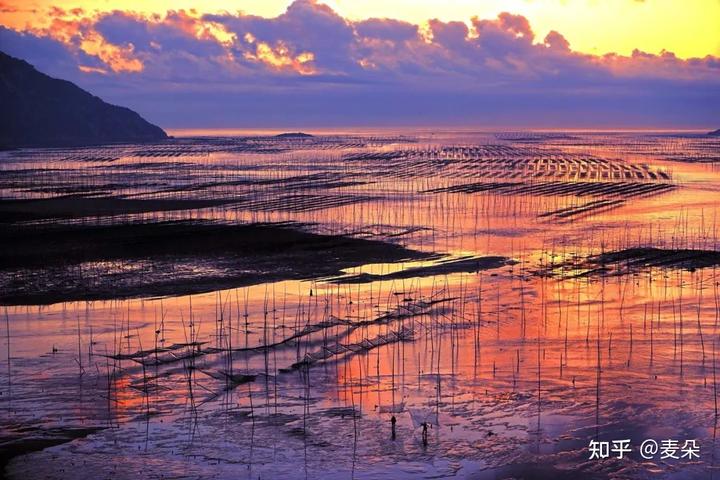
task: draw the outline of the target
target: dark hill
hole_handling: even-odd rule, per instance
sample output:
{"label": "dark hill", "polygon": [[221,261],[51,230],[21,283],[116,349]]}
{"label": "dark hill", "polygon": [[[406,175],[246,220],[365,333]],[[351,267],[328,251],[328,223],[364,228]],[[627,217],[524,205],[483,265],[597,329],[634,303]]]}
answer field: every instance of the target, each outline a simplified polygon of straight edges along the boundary
{"label": "dark hill", "polygon": [[713,136],[720,136],[720,129],[713,131],[708,133],[708,135]]}
{"label": "dark hill", "polygon": [[292,132],[288,133],[282,133],[275,136],[277,138],[311,138],[314,136],[313,135],[301,132]]}
{"label": "dark hill", "polygon": [[111,105],[85,91],[69,81],[55,79],[40,72],[28,63],[0,52],[0,104],[2,108],[0,115],[0,148],[31,147],[79,146],[121,142],[139,142],[163,140],[168,136],[161,128],[150,123],[128,108]]}

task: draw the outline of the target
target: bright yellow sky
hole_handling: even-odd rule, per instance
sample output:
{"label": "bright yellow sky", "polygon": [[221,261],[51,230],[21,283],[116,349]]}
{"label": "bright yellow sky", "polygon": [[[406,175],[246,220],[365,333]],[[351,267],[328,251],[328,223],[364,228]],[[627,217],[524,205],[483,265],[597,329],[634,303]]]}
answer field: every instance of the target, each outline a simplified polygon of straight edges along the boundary
{"label": "bright yellow sky", "polygon": [[[502,11],[523,15],[528,18],[538,37],[542,38],[550,30],[557,30],[568,39],[573,49],[581,52],[599,54],[613,52],[628,54],[636,48],[652,53],[658,53],[663,49],[672,51],[682,58],[710,55],[720,56],[720,0],[424,0],[327,0],[323,1],[346,18],[359,19],[374,17],[387,17],[421,23],[431,18],[468,21],[473,16],[493,18]],[[275,16],[283,12],[290,2],[286,0],[105,0],[0,0],[0,5],[24,9],[37,8],[41,10],[50,6],[66,8],[81,7],[89,11],[128,10],[145,13],[161,13],[169,9],[194,8],[204,12],[239,11],[265,16]],[[27,13],[0,13],[0,23],[18,28],[29,21],[33,23],[44,17]]]}

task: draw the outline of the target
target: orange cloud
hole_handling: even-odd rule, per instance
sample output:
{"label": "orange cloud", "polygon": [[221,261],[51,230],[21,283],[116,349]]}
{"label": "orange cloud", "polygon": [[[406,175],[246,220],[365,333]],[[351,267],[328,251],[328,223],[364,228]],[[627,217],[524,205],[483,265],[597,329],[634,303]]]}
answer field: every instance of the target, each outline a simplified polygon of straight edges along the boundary
{"label": "orange cloud", "polygon": [[48,37],[58,41],[73,49],[81,51],[89,55],[97,57],[115,73],[128,72],[141,72],[144,66],[140,59],[134,56],[134,46],[130,43],[126,45],[116,45],[109,42],[99,33],[94,28],[95,19],[84,16],[85,12],[81,9],[64,10],[57,7],[52,7],[49,12],[50,21],[48,26],[29,28],[28,32],[40,37]]}
{"label": "orange cloud", "polygon": [[250,33],[245,35],[245,41],[250,44],[255,46],[255,52],[245,52],[244,57],[249,60],[259,62],[278,70],[292,71],[302,75],[312,75],[317,73],[312,64],[315,58],[313,52],[302,52],[294,57],[286,44],[279,40],[274,48],[267,43],[259,41]]}
{"label": "orange cloud", "polygon": [[[94,27],[100,16],[87,14],[83,9],[77,8],[66,10],[52,6],[47,13],[47,25],[28,27],[24,31],[40,37],[47,37],[58,41],[69,47],[98,58],[114,73],[137,73],[143,71],[144,67],[142,60],[135,55],[133,43],[118,45],[107,41]],[[226,47],[232,46],[236,40],[236,35],[228,31],[223,25],[210,21],[205,21],[193,10],[168,11],[164,17],[154,15],[150,18],[138,16],[141,21],[167,25],[177,29],[189,36],[201,40],[212,40]],[[108,71],[84,66],[79,68],[83,72]]]}
{"label": "orange cloud", "polygon": [[125,46],[120,46],[109,43],[98,33],[94,31],[89,31],[81,40],[79,46],[81,50],[88,54],[99,58],[115,72],[141,72],[144,67],[143,63],[138,59],[133,57],[133,52],[134,48],[132,44]]}
{"label": "orange cloud", "polygon": [[79,65],[78,68],[81,72],[86,73],[96,73],[104,75],[108,74],[107,70],[106,70],[102,68],[83,65]]}
{"label": "orange cloud", "polygon": [[216,22],[204,20],[194,9],[188,11],[182,10],[168,12],[164,19],[158,19],[167,25],[172,26],[182,31],[189,36],[193,37],[200,40],[212,40],[227,47],[231,46],[237,39],[235,34],[228,31],[225,26]]}

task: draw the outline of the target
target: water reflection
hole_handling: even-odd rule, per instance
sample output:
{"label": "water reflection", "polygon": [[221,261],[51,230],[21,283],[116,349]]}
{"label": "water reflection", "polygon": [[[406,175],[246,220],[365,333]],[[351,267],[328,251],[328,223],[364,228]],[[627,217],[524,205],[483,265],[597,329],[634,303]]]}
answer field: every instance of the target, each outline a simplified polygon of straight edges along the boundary
{"label": "water reflection", "polygon": [[[339,277],[278,280],[195,295],[3,307],[7,366],[1,374],[4,436],[29,452],[29,436],[57,446],[12,459],[7,472],[13,477],[99,477],[171,476],[205,478],[387,478],[457,476],[483,478],[581,475],[590,478],[642,478],[654,474],[677,478],[705,478],[714,471],[717,406],[716,352],[720,283],[715,266],[633,264],[627,261],[596,267],[584,262],[587,258],[636,246],[717,250],[717,173],[711,166],[677,161],[706,150],[704,140],[595,135],[592,148],[551,137],[529,145],[485,136],[475,138],[491,147],[438,154],[439,145],[336,137],[321,144],[248,147],[203,139],[145,155],[134,145],[98,152],[20,152],[3,161],[3,196],[18,198],[56,196],[59,187],[83,187],[89,194],[124,198],[235,199],[212,208],[151,211],[98,219],[104,222],[205,219],[227,222],[293,222],[294,228],[391,242],[439,256],[422,260],[358,264]],[[668,172],[669,179],[647,176],[642,182],[671,182],[675,188],[648,196],[624,198],[619,208],[593,210],[561,223],[540,214],[570,208],[587,199],[579,194],[429,191],[482,181],[523,182],[545,182],[527,175],[526,164],[566,165],[551,172],[592,171],[600,183],[608,171]],[[588,461],[588,441],[624,438],[638,446],[645,438],[699,439],[702,454],[698,462],[645,461],[636,452],[622,460]],[[472,271],[396,275],[466,257],[496,256],[511,260]],[[121,272],[142,275],[131,261]],[[52,218],[52,222],[91,222],[87,219]],[[81,268],[119,273],[100,264]],[[368,282],[347,282],[347,278],[370,275]],[[427,442],[423,441],[422,424],[428,425]]]}

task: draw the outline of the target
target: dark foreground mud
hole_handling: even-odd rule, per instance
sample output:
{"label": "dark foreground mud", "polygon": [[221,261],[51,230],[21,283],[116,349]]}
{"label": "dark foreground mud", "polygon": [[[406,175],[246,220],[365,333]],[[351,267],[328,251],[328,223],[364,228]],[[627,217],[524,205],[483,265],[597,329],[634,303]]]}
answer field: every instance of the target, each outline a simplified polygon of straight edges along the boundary
{"label": "dark foreground mud", "polygon": [[720,266],[720,251],[700,249],[672,249],[648,247],[635,247],[607,252],[586,257],[579,257],[556,264],[549,265],[547,272],[569,274],[573,276],[612,275],[622,275],[635,273],[652,268],[679,269],[690,271],[706,268],[715,268]]}
{"label": "dark foreground mud", "polygon": [[212,207],[225,204],[230,202],[222,199],[202,200],[163,199],[126,199],[106,197],[98,198],[88,198],[78,195],[70,195],[50,198],[25,200],[0,200],[0,223],[10,223],[37,220],[68,219],[136,214],[143,213],[195,209]]}
{"label": "dark foreground mud", "polygon": [[45,304],[75,300],[96,300],[142,296],[182,295],[250,285],[272,281],[339,275],[342,269],[368,263],[383,263],[428,258],[427,254],[380,241],[360,239],[337,235],[321,235],[302,231],[290,224],[257,224],[229,225],[215,222],[183,221],[108,225],[28,225],[3,226],[0,240],[0,303],[7,305],[20,304]]}
{"label": "dark foreground mud", "polygon": [[[103,429],[99,427],[76,428],[72,427],[47,429],[19,426],[15,432],[6,431],[4,435],[0,438],[0,469],[4,469],[7,464],[15,457],[43,450],[50,447],[70,442],[77,439],[86,437],[91,434]],[[1,470],[0,472],[0,478],[4,478]]]}
{"label": "dark foreground mud", "polygon": [[513,260],[500,256],[487,256],[485,257],[465,257],[457,259],[446,260],[442,260],[432,265],[426,266],[411,267],[400,271],[384,274],[361,273],[361,274],[336,277],[328,280],[332,283],[347,284],[360,284],[388,280],[397,280],[447,275],[454,273],[471,273],[483,270],[494,269],[513,264]]}

